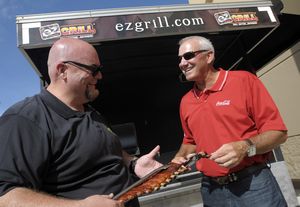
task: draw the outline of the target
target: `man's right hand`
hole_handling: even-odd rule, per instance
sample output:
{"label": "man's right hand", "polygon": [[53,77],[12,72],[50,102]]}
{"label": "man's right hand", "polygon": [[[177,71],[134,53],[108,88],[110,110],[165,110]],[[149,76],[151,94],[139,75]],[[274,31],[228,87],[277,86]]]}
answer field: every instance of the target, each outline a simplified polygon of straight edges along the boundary
{"label": "man's right hand", "polygon": [[194,155],[195,155],[196,149],[196,145],[188,144],[182,144],[179,150],[176,154],[172,161],[172,162],[180,164],[182,164],[186,162]]}
{"label": "man's right hand", "polygon": [[190,153],[192,154],[188,154],[186,157],[178,156],[174,157],[172,161],[170,162],[179,163],[177,164],[182,164],[186,162],[192,157],[196,154],[194,153]]}
{"label": "man's right hand", "polygon": [[114,194],[106,195],[93,195],[81,200],[74,200],[56,197],[54,196],[24,188],[17,187],[9,191],[5,194],[0,197],[0,207],[17,207],[15,206],[22,207],[51,207],[55,206],[64,207],[124,207],[123,202],[117,201],[112,199]]}
{"label": "man's right hand", "polygon": [[185,157],[174,157],[171,161],[171,162],[181,164],[185,163],[187,160]]}
{"label": "man's right hand", "polygon": [[86,198],[80,201],[80,202],[79,206],[82,207],[124,207],[124,206],[123,202],[114,200],[112,199],[113,195],[114,194],[109,194],[111,195],[94,195]]}

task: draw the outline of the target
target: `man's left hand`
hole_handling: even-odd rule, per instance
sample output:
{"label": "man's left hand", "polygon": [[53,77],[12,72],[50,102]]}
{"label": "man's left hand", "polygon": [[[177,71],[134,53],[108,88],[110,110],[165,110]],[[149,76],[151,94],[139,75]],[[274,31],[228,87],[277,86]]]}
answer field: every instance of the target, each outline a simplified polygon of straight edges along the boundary
{"label": "man's left hand", "polygon": [[209,159],[213,160],[218,164],[223,167],[230,168],[232,168],[238,165],[243,159],[246,156],[248,147],[247,143],[244,141],[236,141],[238,142],[233,142],[222,145],[221,147],[211,154],[210,158]]}
{"label": "man's left hand", "polygon": [[164,165],[155,160],[155,157],[158,153],[159,155],[160,146],[158,145],[149,153],[143,156],[138,159],[134,170],[136,175],[141,178],[148,174],[152,171]]}

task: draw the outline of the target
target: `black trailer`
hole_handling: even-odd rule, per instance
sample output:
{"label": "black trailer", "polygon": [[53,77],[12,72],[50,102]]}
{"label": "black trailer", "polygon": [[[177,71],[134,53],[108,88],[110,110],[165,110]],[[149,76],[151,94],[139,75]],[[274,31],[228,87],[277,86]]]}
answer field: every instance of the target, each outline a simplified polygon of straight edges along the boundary
{"label": "black trailer", "polygon": [[[99,53],[101,61],[105,67],[103,71],[104,78],[98,86],[102,95],[91,104],[102,114],[121,136],[129,137],[133,134],[134,140],[128,144],[132,153],[139,153],[135,145],[137,140],[139,149],[142,154],[149,152],[157,144],[161,145],[162,161],[169,161],[181,144],[182,132],[179,117],[179,103],[181,98],[191,87],[191,83],[185,81],[178,68],[177,52],[179,39],[191,35],[201,35],[210,39],[215,44],[216,56],[215,67],[221,67],[228,70],[247,70],[254,73],[274,57],[292,44],[298,38],[297,27],[293,28],[290,16],[280,14],[282,7],[281,1],[252,1],[248,2],[209,4],[181,5],[130,8],[41,14],[17,16],[17,30],[18,46],[40,77],[43,86],[49,84],[49,77],[47,73],[47,55],[51,45],[58,39],[62,37],[71,37],[83,39],[93,44]],[[190,183],[187,188],[193,192],[198,186],[192,189]],[[284,31],[289,27],[289,32]]]}

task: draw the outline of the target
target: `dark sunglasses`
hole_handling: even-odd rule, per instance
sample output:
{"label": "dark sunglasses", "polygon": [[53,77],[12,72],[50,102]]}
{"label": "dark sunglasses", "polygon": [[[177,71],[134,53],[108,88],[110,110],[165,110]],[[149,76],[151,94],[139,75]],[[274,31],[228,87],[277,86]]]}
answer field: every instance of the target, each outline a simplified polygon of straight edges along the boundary
{"label": "dark sunglasses", "polygon": [[93,64],[94,65],[87,65],[73,61],[63,61],[64,64],[70,64],[80,69],[84,69],[83,68],[91,72],[92,76],[96,76],[98,72],[101,72],[101,70],[103,67],[103,65],[98,66]]}
{"label": "dark sunglasses", "polygon": [[196,50],[198,51],[193,51],[187,52],[180,56],[178,56],[179,60],[180,63],[183,57],[185,60],[189,60],[193,58],[198,54],[196,53],[200,54],[200,53],[208,51],[209,50]]}

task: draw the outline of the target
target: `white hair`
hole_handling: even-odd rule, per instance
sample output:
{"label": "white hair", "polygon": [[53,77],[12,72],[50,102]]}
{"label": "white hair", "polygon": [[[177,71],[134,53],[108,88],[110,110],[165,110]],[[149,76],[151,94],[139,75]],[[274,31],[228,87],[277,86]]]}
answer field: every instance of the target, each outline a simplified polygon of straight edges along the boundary
{"label": "white hair", "polygon": [[179,44],[179,46],[186,42],[186,41],[190,40],[194,40],[198,42],[200,48],[198,49],[204,50],[208,50],[213,52],[214,54],[215,52],[214,47],[210,40],[204,37],[200,36],[188,36],[190,37],[186,37],[180,40],[178,44]]}

